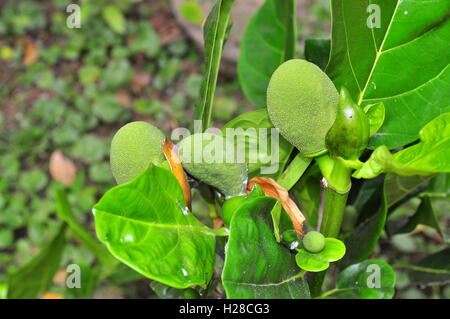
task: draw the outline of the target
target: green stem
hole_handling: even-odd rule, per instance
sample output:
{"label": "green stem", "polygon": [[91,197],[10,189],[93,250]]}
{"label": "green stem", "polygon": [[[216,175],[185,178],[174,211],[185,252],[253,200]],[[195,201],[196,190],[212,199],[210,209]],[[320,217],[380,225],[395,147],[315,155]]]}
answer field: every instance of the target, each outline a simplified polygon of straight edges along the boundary
{"label": "green stem", "polygon": [[[328,171],[322,172],[328,175],[326,178],[328,184],[325,189],[325,201],[323,213],[323,217],[320,230],[325,237],[337,237],[340,232],[349,191],[351,186],[351,182],[350,178],[352,169],[346,167],[338,161],[335,161],[331,173]],[[326,271],[313,274],[310,291],[313,297],[321,295],[321,290]],[[324,162],[322,158],[322,163],[327,162],[326,170],[329,166],[329,158]],[[319,162],[319,166],[322,168]]]}
{"label": "green stem", "polygon": [[328,187],[325,190],[325,199],[324,212],[321,226],[320,230],[322,234],[326,237],[337,237],[339,234],[344,215],[346,203],[348,197],[348,193],[339,193]]}

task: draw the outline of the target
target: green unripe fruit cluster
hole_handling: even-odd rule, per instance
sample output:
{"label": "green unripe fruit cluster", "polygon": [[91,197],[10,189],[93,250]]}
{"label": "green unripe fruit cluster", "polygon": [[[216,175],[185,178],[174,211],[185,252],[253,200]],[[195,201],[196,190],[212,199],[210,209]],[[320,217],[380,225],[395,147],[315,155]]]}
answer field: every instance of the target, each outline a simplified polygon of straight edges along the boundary
{"label": "green unripe fruit cluster", "polygon": [[313,63],[299,59],[294,59],[285,62],[276,69],[271,78],[267,91],[267,104],[269,116],[274,126],[278,128],[282,136],[292,144],[305,156],[316,156],[326,152],[325,136],[334,122],[336,117],[339,95],[333,83],[323,71]]}
{"label": "green unripe fruit cluster", "polygon": [[370,135],[370,126],[369,121],[363,109],[354,103],[347,89],[342,88],[340,94],[338,111],[335,122],[327,134],[326,139],[327,146],[331,155],[334,156],[339,156],[347,160],[355,160],[359,158],[362,153],[367,147]]}
{"label": "green unripe fruit cluster", "polygon": [[319,232],[315,231],[311,231],[306,234],[303,239],[303,247],[309,252],[313,253],[317,253],[323,250],[325,246],[325,237]]}
{"label": "green unripe fruit cluster", "polygon": [[231,197],[241,195],[245,193],[247,178],[247,167],[245,163],[239,163],[235,160],[237,151],[234,145],[222,136],[208,133],[198,133],[189,136],[182,140],[178,145],[179,156],[184,168],[194,177],[199,180],[218,189],[224,196]]}
{"label": "green unripe fruit cluster", "polygon": [[160,165],[164,160],[164,155],[162,149],[162,144],[165,138],[164,134],[156,127],[146,122],[140,121],[136,121],[127,124],[118,130],[114,136],[111,144],[110,155],[110,163],[113,174],[118,184],[122,184],[130,181],[148,168],[151,164]]}

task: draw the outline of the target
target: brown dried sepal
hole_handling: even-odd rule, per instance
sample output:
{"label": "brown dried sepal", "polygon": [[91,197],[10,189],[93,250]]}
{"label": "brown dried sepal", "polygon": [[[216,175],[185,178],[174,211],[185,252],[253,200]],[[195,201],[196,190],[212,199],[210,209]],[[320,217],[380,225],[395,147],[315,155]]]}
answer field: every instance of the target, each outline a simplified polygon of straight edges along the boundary
{"label": "brown dried sepal", "polygon": [[172,172],[177,179],[182,189],[185,200],[188,208],[191,209],[191,192],[189,184],[185,173],[177,152],[174,144],[170,141],[166,139],[163,143],[163,152]]}
{"label": "brown dried sepal", "polygon": [[270,178],[256,177],[251,179],[248,183],[247,189],[247,193],[250,193],[256,183],[261,187],[265,195],[271,197],[278,199],[281,203],[284,209],[288,214],[293,224],[296,231],[299,235],[303,236],[303,224],[305,220],[304,216],[293,200],[289,196],[288,191],[274,180]]}

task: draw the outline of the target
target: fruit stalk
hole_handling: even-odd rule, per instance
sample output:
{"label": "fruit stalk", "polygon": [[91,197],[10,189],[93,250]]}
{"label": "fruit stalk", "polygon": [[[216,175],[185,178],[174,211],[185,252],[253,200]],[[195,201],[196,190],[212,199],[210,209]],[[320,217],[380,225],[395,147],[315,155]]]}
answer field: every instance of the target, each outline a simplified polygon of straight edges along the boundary
{"label": "fruit stalk", "polygon": [[[331,183],[325,186],[325,201],[322,221],[320,231],[326,237],[338,237],[341,227],[343,219],[350,186],[351,186],[350,178],[351,174],[351,169],[347,168],[340,162],[336,161],[329,178]],[[311,295],[315,297],[320,295],[322,286],[326,271],[313,274],[310,289]],[[345,193],[336,191],[336,188],[341,189],[346,189]],[[334,187],[330,187],[330,185],[334,185]]]}

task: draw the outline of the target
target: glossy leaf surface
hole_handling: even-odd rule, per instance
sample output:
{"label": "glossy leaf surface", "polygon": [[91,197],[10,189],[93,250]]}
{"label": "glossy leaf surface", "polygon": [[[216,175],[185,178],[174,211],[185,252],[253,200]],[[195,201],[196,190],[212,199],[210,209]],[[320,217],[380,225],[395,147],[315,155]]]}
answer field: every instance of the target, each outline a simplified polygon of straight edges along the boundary
{"label": "glossy leaf surface", "polygon": [[417,175],[427,175],[439,172],[450,172],[450,135],[450,112],[440,115],[423,127],[419,134],[420,138],[420,142],[404,149],[394,154],[390,153],[386,146],[381,146],[376,149],[365,163],[359,169],[354,172],[353,177],[358,178],[372,178],[382,173],[393,173],[404,176]]}
{"label": "glossy leaf surface", "polygon": [[296,265],[294,257],[287,248],[277,242],[273,234],[272,218],[270,213],[276,201],[272,198],[260,196],[249,201],[238,210],[232,220],[230,230],[230,236],[227,246],[225,264],[222,276],[222,281],[228,298],[259,298],[263,299],[278,298],[309,298],[308,286],[303,278],[303,274]]}
{"label": "glossy leaf surface", "polygon": [[176,288],[185,288],[196,285],[205,286],[209,281],[213,271],[215,238],[213,232],[197,220],[187,208],[180,185],[171,172],[165,169],[157,167],[151,167],[131,182],[115,187],[106,193],[94,207],[96,229],[98,238],[105,243],[112,254],[121,261],[145,276]]}
{"label": "glossy leaf surface", "polygon": [[390,299],[394,296],[395,278],[395,273],[391,266],[385,262],[380,260],[367,260],[360,263],[349,266],[338,275],[336,283],[336,290],[330,297],[358,299]]}
{"label": "glossy leaf surface", "polygon": [[267,0],[250,21],[241,41],[240,54],[238,62],[238,74],[240,83],[245,94],[251,103],[259,107],[266,107],[266,91],[271,75],[281,63],[294,57],[296,40],[295,12],[295,1],[291,0]]}
{"label": "glossy leaf surface", "polygon": [[344,86],[348,88],[358,104],[363,106],[380,102],[384,103],[386,110],[386,119],[380,131],[372,137],[371,148],[385,144],[390,148],[402,146],[417,139],[421,127],[439,114],[450,110],[449,98],[450,60],[450,21],[448,17],[450,2],[446,0],[425,1],[405,0],[337,0],[332,2],[332,44],[330,61],[326,71],[333,80],[337,88]]}

